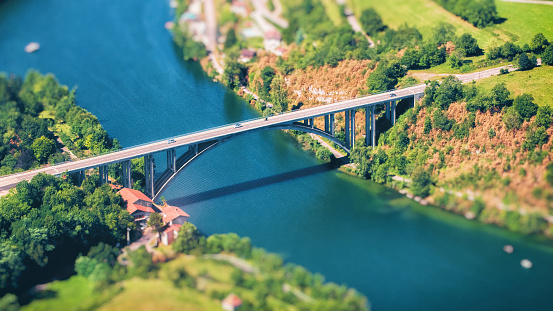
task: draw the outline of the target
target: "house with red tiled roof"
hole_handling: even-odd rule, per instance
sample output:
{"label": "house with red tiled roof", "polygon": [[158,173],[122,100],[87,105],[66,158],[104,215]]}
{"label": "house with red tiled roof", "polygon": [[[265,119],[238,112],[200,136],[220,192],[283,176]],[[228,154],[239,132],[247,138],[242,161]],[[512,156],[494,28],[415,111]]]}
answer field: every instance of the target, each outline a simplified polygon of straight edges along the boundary
{"label": "house with red tiled roof", "polygon": [[180,224],[175,224],[171,225],[167,228],[161,233],[161,242],[165,245],[170,245],[178,236],[181,226]]}
{"label": "house with red tiled roof", "polygon": [[134,217],[135,222],[142,224],[146,223],[151,213],[160,212],[155,206],[152,200],[145,195],[141,192],[137,190],[127,188],[123,188],[118,192],[126,203],[126,208],[130,215]]}
{"label": "house with red tiled roof", "polygon": [[170,226],[174,224],[178,224],[181,225],[186,222],[187,222],[190,216],[180,208],[173,206],[165,205],[162,209],[161,213],[162,213],[164,223]]}
{"label": "house with red tiled roof", "polygon": [[236,295],[234,293],[230,293],[222,302],[222,306],[223,310],[232,311],[236,310],[242,303],[241,299]]}

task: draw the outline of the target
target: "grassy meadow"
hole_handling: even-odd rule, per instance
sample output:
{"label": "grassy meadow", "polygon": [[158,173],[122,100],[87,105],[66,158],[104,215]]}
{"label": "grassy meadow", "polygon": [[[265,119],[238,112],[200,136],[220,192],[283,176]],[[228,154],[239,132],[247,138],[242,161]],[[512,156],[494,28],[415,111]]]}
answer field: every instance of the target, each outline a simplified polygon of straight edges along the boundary
{"label": "grassy meadow", "polygon": [[380,14],[385,24],[392,28],[397,28],[404,24],[415,27],[419,30],[426,40],[431,36],[433,27],[440,22],[447,22],[453,25],[457,30],[457,34],[469,33],[477,40],[481,48],[485,49],[492,46],[497,46],[507,41],[511,40],[521,45],[529,42],[536,33],[542,32],[547,37],[553,40],[553,6],[543,5],[505,2],[496,0],[496,4],[499,16],[506,19],[504,22],[483,29],[479,29],[446,10],[431,0],[391,0],[387,1],[371,0],[348,0],[348,4],[359,18],[362,11],[367,8],[372,7]]}

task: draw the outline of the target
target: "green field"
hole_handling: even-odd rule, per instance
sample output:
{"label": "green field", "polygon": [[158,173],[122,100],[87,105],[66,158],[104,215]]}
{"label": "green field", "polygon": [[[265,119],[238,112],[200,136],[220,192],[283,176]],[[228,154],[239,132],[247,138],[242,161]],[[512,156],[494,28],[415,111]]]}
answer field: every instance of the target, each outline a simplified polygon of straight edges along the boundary
{"label": "green field", "polygon": [[538,105],[548,105],[553,107],[553,67],[549,66],[542,66],[544,67],[535,68],[529,71],[517,71],[504,75],[496,76],[481,80],[476,83],[477,85],[490,90],[496,84],[504,82],[507,88],[511,93],[511,98],[524,93],[532,94],[535,100]]}
{"label": "green field", "polygon": [[536,33],[543,32],[546,37],[553,41],[553,6],[517,3],[510,3],[496,0],[496,4],[500,17],[505,18],[506,22],[482,29],[478,29],[455,15],[447,11],[431,0],[390,0],[386,1],[370,0],[347,0],[358,18],[364,9],[372,7],[380,14],[385,24],[392,28],[397,28],[404,24],[415,27],[419,30],[426,40],[431,36],[433,27],[441,22],[447,22],[453,25],[457,30],[458,35],[466,32],[476,38],[481,48],[485,49],[490,46],[497,46],[508,40],[513,40],[520,44],[528,43]]}
{"label": "green field", "polygon": [[336,2],[337,1],[331,0],[321,0],[321,1],[325,8],[325,10],[329,18],[333,23],[334,25],[339,26],[345,21],[345,19],[341,13],[340,8]]}

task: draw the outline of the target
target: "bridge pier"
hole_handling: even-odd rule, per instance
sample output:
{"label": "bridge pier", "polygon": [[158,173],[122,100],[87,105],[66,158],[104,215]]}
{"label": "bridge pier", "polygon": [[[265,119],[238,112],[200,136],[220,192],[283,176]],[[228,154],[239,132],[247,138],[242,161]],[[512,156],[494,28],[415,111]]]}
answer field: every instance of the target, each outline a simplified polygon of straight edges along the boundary
{"label": "bridge pier", "polygon": [[167,150],[167,169],[173,172],[174,174],[176,171],[176,149],[174,148]]}
{"label": "bridge pier", "polygon": [[325,115],[324,118],[324,122],[325,124],[324,131],[328,133],[331,131],[329,129],[330,125],[329,121],[330,115]]}
{"label": "bridge pier", "polygon": [[350,119],[351,117],[350,123],[351,127],[350,134],[351,135],[350,142],[351,149],[353,149],[355,144],[355,119],[356,109],[352,109],[350,112]]}
{"label": "bridge pier", "polygon": [[333,113],[329,115],[329,124],[330,122],[329,129],[329,134],[333,136],[335,135],[335,114]]}
{"label": "bridge pier", "polygon": [[349,122],[350,124],[350,112],[351,111],[347,110],[345,112],[345,142],[347,147],[349,148],[350,144],[350,135],[349,131],[350,127]]}
{"label": "bridge pier", "polygon": [[108,167],[107,165],[106,165],[99,166],[100,183],[103,184],[108,183]]}
{"label": "bridge pier", "polygon": [[132,165],[130,160],[127,160],[122,162],[122,177],[123,187],[128,188],[132,188],[132,179],[131,177]]}
{"label": "bridge pier", "polygon": [[371,141],[371,136],[372,131],[371,124],[371,116],[370,114],[371,108],[370,106],[366,106],[365,109],[365,115],[366,113],[365,120],[365,145],[368,147],[370,145]]}
{"label": "bridge pier", "polygon": [[85,172],[85,170],[81,170],[70,174],[74,175],[73,176],[75,180],[77,186],[81,186],[82,184],[82,183],[86,177]]}
{"label": "bridge pier", "polygon": [[397,101],[392,101],[391,104],[391,118],[392,126],[395,125],[396,119],[396,105]]}
{"label": "bridge pier", "polygon": [[373,104],[371,107],[371,141],[373,149],[375,148],[376,137],[375,116],[375,107]]}
{"label": "bridge pier", "polygon": [[148,197],[152,197],[155,193],[154,188],[154,159],[153,154],[149,154],[149,155],[144,156],[145,178],[145,193]]}
{"label": "bridge pier", "polygon": [[425,94],[422,94],[418,93],[414,95],[413,98],[412,108],[414,108],[416,105],[424,95]]}

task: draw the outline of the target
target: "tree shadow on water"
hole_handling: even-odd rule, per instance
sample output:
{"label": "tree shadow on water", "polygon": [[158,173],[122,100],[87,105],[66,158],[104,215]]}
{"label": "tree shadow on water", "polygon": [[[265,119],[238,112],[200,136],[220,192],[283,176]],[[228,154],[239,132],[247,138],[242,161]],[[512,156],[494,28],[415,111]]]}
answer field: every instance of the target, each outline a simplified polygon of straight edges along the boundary
{"label": "tree shadow on water", "polygon": [[308,176],[326,172],[336,169],[342,165],[349,162],[349,158],[342,158],[340,159],[333,159],[331,162],[300,169],[292,171],[252,180],[235,184],[214,189],[173,199],[167,201],[169,204],[175,206],[184,206],[221,197],[271,185]]}

